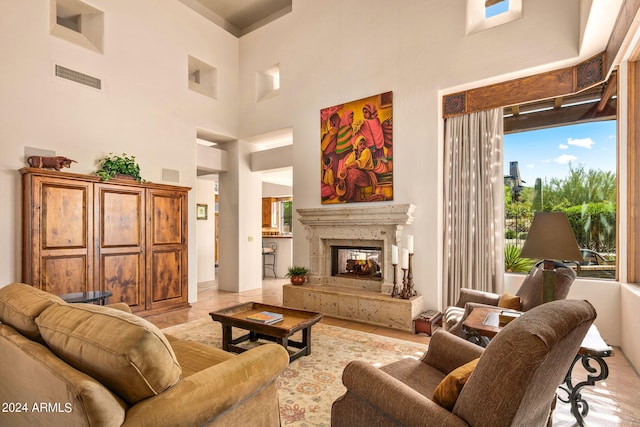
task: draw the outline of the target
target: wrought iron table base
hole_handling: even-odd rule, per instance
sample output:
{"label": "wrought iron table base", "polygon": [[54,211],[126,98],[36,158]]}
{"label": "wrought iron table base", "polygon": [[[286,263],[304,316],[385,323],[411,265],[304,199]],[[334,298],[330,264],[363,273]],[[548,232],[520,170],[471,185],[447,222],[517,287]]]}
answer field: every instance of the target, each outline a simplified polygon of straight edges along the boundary
{"label": "wrought iron table base", "polygon": [[[603,357],[610,356],[610,352],[600,355],[585,355],[577,354],[565,377],[564,385],[559,388],[568,394],[566,400],[559,396],[558,399],[565,403],[570,403],[572,413],[581,427],[585,425],[584,420],[589,411],[589,406],[587,401],[582,398],[581,389],[585,386],[594,386],[596,382],[606,379],[609,373],[607,364]],[[576,364],[579,360],[588,373],[586,380],[573,385],[572,373]],[[597,362],[597,366],[592,366],[591,361]]]}

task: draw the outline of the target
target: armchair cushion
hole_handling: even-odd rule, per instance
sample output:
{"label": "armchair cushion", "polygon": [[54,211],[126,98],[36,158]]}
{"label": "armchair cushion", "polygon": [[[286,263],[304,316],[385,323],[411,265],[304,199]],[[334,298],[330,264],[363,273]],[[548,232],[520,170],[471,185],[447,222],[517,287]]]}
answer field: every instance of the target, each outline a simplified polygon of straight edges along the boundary
{"label": "armchair cushion", "polygon": [[457,368],[447,375],[440,383],[434,392],[432,398],[433,401],[448,410],[452,410],[462,389],[471,375],[479,360],[479,358],[477,358]]}
{"label": "armchair cushion", "polygon": [[501,295],[497,305],[498,307],[503,308],[520,311],[522,307],[520,297],[511,294],[506,292]]}
{"label": "armchair cushion", "polygon": [[[543,266],[534,266],[529,273],[516,293],[516,295],[520,297],[522,306],[522,311],[527,311],[541,304],[542,304]],[[576,272],[572,269],[566,266],[556,265],[555,270],[555,297],[557,300],[566,299],[571,286],[576,278]]]}
{"label": "armchair cushion", "polygon": [[120,310],[89,304],[54,304],[45,309],[36,320],[44,341],[56,355],[75,368],[95,378],[130,404],[158,394],[174,385],[181,379],[182,370],[168,341],[158,328],[142,318]]}

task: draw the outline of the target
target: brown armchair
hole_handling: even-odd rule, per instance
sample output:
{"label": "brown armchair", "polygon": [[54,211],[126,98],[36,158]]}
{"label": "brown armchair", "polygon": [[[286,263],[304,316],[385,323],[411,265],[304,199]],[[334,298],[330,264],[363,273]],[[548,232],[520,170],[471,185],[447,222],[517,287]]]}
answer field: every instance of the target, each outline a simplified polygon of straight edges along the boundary
{"label": "brown armchair", "polygon": [[[462,337],[462,324],[472,310],[479,305],[497,306],[501,295],[494,293],[462,288],[460,292],[460,296],[455,306],[446,307],[443,314],[443,327],[446,331]],[[521,311],[527,311],[541,304],[542,298],[543,267],[540,262],[531,269],[516,294],[520,299]],[[556,299],[561,300],[566,298],[576,277],[576,272],[560,263],[555,263],[556,283]]]}
{"label": "brown armchair", "polygon": [[[514,425],[543,426],[549,419],[558,386],[562,383],[583,339],[596,316],[595,308],[586,301],[572,300],[560,300],[541,305],[529,311],[507,325],[484,349],[449,333],[438,331],[432,337],[426,354],[422,360],[407,358],[378,369],[362,361],[352,361],[343,371],[343,383],[348,390],[332,404],[331,427],[384,426],[510,426]],[[478,357],[478,362],[450,411],[432,401],[433,392],[444,378],[454,369]]]}

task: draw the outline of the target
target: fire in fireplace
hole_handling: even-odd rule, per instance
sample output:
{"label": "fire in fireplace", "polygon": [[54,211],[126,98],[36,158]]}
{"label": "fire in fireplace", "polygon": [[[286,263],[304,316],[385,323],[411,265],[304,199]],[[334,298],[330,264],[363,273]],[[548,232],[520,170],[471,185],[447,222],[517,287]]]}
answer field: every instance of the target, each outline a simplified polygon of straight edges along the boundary
{"label": "fire in fireplace", "polygon": [[332,276],[371,280],[383,280],[382,264],[382,248],[377,247],[331,246],[331,274]]}

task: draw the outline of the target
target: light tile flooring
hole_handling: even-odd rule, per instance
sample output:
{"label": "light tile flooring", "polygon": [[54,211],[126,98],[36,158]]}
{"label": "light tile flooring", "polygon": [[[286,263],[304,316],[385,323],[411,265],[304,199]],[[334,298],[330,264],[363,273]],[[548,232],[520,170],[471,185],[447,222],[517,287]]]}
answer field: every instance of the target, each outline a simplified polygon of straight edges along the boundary
{"label": "light tile flooring", "polygon": [[[589,413],[585,420],[589,426],[640,426],[640,378],[619,348],[614,348],[614,355],[606,359],[609,369],[609,376],[607,380],[599,382],[595,387],[584,387],[582,394],[589,404]],[[217,282],[205,282],[198,285],[198,301],[189,308],[147,317],[147,319],[160,328],[164,328],[198,319],[209,318],[209,312],[221,309],[235,304],[252,301],[278,305],[282,305],[282,285],[289,282],[285,279],[264,279],[262,289],[236,293],[217,290]],[[326,317],[321,320],[322,323],[409,341],[428,344],[429,336],[344,320]],[[578,425],[570,412],[569,405],[558,402],[554,417],[553,425],[565,427]],[[583,375],[577,378],[586,378],[586,371],[582,370]]]}

